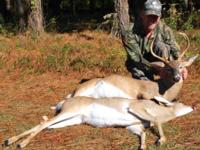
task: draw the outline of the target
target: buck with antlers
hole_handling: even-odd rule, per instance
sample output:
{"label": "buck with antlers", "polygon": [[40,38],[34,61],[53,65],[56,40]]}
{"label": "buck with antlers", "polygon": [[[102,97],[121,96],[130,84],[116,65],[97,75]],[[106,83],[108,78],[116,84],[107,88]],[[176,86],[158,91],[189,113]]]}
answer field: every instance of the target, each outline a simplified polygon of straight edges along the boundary
{"label": "buck with antlers", "polygon": [[[183,81],[182,75],[181,73],[183,68],[191,65],[198,56],[198,55],[194,56],[187,60],[182,60],[185,53],[188,50],[190,43],[188,36],[186,34],[180,33],[187,41],[187,46],[184,50],[180,56],[178,60],[168,61],[156,55],[153,51],[153,41],[151,47],[151,51],[152,55],[163,62],[153,62],[152,65],[157,68],[162,69],[166,72],[166,76],[156,81],[152,81],[140,80],[129,77],[118,75],[112,75],[102,78],[98,78],[92,79],[78,86],[74,92],[65,98],[80,96],[85,96],[97,98],[106,97],[121,97],[131,99],[151,99],[155,96],[161,96],[167,100],[172,101],[176,98],[180,91],[182,87]],[[61,106],[64,100],[57,105],[57,110],[60,110]]]}
{"label": "buck with antlers", "polygon": [[173,103],[173,105],[167,107],[159,105],[151,100],[132,100],[121,98],[106,98],[98,99],[86,97],[74,97],[69,99],[63,103],[62,111],[56,116],[50,120],[46,119],[45,121],[31,129],[26,131],[20,135],[12,137],[4,142],[4,145],[7,146],[17,141],[25,136],[29,135],[24,141],[17,146],[19,148],[23,148],[29,143],[31,139],[44,129],[47,128],[60,128],[85,123],[97,127],[107,127],[116,126],[125,127],[132,132],[140,136],[141,141],[140,149],[146,149],[146,145],[145,140],[146,135],[144,129],[152,124],[153,125],[157,125],[159,131],[160,137],[159,141],[161,145],[166,139],[163,132],[161,125],[163,123],[193,111],[194,110],[190,107],[180,103]]}

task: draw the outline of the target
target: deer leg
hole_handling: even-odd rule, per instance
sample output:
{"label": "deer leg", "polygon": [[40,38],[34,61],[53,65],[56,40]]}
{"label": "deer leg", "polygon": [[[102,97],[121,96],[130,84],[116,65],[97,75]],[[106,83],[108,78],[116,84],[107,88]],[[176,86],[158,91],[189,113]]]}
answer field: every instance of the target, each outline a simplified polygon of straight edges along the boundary
{"label": "deer leg", "polygon": [[141,133],[140,140],[140,149],[142,150],[146,150],[147,146],[146,148],[146,142],[145,141],[146,137],[146,133],[144,131]]}
{"label": "deer leg", "polygon": [[127,127],[127,129],[133,133],[134,133],[139,136],[140,140],[140,145],[139,149],[142,150],[146,150],[147,146],[146,148],[146,134],[144,130],[144,128],[142,124],[138,125],[132,125]]}
{"label": "deer leg", "polygon": [[7,146],[8,146],[13,143],[19,140],[25,136],[32,133],[33,132],[38,129],[40,125],[39,125],[35,126],[35,127],[20,134],[16,136],[14,136],[4,141],[4,145]]}
{"label": "deer leg", "polygon": [[164,142],[165,144],[166,138],[163,131],[161,123],[157,123],[158,130],[159,132],[159,136],[160,136],[158,141],[156,142],[160,145],[162,145]]}
{"label": "deer leg", "polygon": [[[65,114],[60,114],[62,115],[59,115],[46,122],[45,122],[38,127],[36,131],[35,129],[34,132],[33,132],[23,141],[19,144],[18,143],[17,148],[20,148],[21,149],[25,147],[30,141],[32,139],[39,133],[44,129],[48,127],[52,128],[54,128],[54,126],[56,126],[55,128],[59,128],[67,126],[69,126],[77,124],[81,124],[82,122],[82,117],[80,115],[76,115],[71,117],[67,117],[67,115],[65,118]],[[51,126],[52,124],[52,127]]]}
{"label": "deer leg", "polygon": [[[32,133],[33,132],[37,130],[40,126],[41,125],[38,125],[34,127],[33,128],[26,131],[16,136],[14,136],[4,141],[4,145],[7,146],[8,146],[13,143],[19,140],[25,136]],[[43,116],[44,122],[40,123],[42,124],[49,119],[48,118],[47,116]]]}

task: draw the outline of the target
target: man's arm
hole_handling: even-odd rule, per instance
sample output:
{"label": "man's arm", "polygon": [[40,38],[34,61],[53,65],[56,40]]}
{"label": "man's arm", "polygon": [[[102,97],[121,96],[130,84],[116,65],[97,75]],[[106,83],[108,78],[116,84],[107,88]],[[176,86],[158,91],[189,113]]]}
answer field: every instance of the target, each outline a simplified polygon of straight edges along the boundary
{"label": "man's arm", "polygon": [[[176,42],[176,41],[171,29],[168,27],[166,27],[165,32],[167,33],[166,36],[167,34],[166,43],[168,43],[170,46],[170,52],[172,56],[176,59],[178,59],[178,58],[180,54],[180,48]],[[188,74],[188,70],[185,68],[183,68],[181,72],[183,79],[184,80],[187,78]]]}
{"label": "man's arm", "polygon": [[139,45],[137,40],[138,40],[136,35],[132,33],[132,27],[129,27],[129,30],[126,31],[124,35],[125,35],[123,41],[124,47],[127,53],[129,58],[134,65],[139,69],[145,72],[147,72],[151,71],[152,68],[150,62],[144,58],[142,54],[141,53],[141,49]]}
{"label": "man's arm", "polygon": [[172,58],[177,59],[179,57],[180,49],[179,45],[177,44],[173,33],[172,31],[167,25],[163,24],[163,32],[164,40],[165,40],[164,42],[168,45],[170,49],[170,54],[174,57]]}

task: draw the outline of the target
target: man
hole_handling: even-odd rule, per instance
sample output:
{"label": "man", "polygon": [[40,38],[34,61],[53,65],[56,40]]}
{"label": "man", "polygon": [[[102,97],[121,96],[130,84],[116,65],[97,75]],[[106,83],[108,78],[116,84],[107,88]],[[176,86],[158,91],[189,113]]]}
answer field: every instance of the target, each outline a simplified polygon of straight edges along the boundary
{"label": "man", "polygon": [[[124,46],[126,50],[128,58],[126,63],[127,69],[131,72],[133,77],[138,79],[149,80],[154,80],[153,76],[155,72],[150,63],[157,60],[150,54],[150,45],[154,39],[154,43],[153,48],[156,54],[169,60],[178,59],[180,49],[176,42],[172,32],[170,28],[160,21],[161,16],[162,6],[159,0],[148,0],[142,4],[142,7],[138,6],[139,10],[139,16],[135,16],[135,22],[134,27],[130,27],[125,33],[123,37]],[[183,79],[187,78],[187,71],[185,68],[183,72]],[[163,72],[158,73],[162,79]]]}

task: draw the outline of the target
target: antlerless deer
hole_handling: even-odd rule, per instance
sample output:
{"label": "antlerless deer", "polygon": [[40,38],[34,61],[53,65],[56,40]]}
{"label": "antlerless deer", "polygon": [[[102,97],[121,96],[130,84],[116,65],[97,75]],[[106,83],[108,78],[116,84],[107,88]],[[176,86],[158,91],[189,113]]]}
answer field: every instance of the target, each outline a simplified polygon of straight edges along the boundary
{"label": "antlerless deer", "polygon": [[[181,73],[182,69],[191,65],[198,56],[198,55],[192,57],[187,60],[182,60],[185,53],[188,49],[190,44],[188,36],[186,34],[180,33],[187,41],[187,46],[180,56],[178,60],[168,61],[154,54],[153,49],[153,41],[151,47],[151,51],[152,55],[163,62],[157,62],[152,63],[152,66],[162,69],[164,69],[167,75],[166,78],[155,81],[151,81],[141,80],[136,79],[119,75],[112,75],[102,78],[96,78],[88,81],[82,84],[78,87],[76,89],[73,93],[67,96],[67,97],[85,96],[97,98],[108,97],[121,97],[131,99],[152,99],[156,96],[161,96],[170,101],[175,100],[182,87],[183,81]],[[58,111],[64,101],[64,100],[57,105]]]}
{"label": "antlerless deer", "polygon": [[160,137],[159,142],[162,144],[166,139],[162,130],[161,124],[168,121],[180,116],[184,115],[194,110],[190,107],[180,103],[173,103],[173,105],[168,107],[162,106],[150,100],[132,100],[121,98],[106,98],[98,99],[86,97],[74,97],[69,99],[63,103],[61,111],[58,115],[49,120],[46,119],[44,122],[25,132],[17,136],[12,137],[5,141],[4,145],[8,146],[9,145],[17,141],[27,135],[30,135],[16,147],[23,148],[29,143],[31,139],[44,129],[47,128],[60,128],[85,123],[91,125],[95,127],[106,127],[117,126],[124,127],[131,131],[139,136],[141,141],[140,149],[146,149],[146,145],[145,140],[146,135],[144,129],[150,126],[151,123],[158,126]]}

